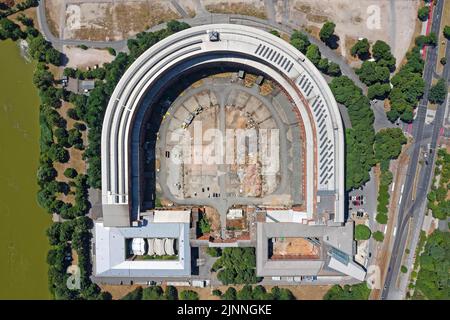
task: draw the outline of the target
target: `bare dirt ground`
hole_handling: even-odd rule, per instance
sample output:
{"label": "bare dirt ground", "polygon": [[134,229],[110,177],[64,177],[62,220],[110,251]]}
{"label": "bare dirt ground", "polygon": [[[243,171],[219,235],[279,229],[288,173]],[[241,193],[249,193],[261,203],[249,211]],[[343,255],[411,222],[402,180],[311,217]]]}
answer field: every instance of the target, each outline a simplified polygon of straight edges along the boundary
{"label": "bare dirt ground", "polygon": [[239,14],[243,15],[254,16],[262,19],[266,19],[267,17],[264,1],[256,0],[227,0],[223,1],[211,0],[203,0],[202,2],[204,6],[209,12],[214,13]]}
{"label": "bare dirt ground", "polygon": [[62,19],[61,14],[63,9],[64,1],[62,0],[46,0],[45,4],[45,8],[47,20],[48,25],[51,32],[54,36],[58,37],[62,34],[60,34],[61,22]]}
{"label": "bare dirt ground", "polygon": [[319,248],[315,246],[307,240],[303,238],[286,238],[284,239],[277,239],[274,245],[274,253],[272,258],[281,257],[279,258],[288,257],[286,258],[294,257],[298,258],[299,257],[306,257],[310,258],[313,257],[318,257],[319,253]]}
{"label": "bare dirt ground", "polygon": [[[301,285],[303,286],[278,286],[281,288],[287,288],[293,293],[297,300],[322,300],[324,295],[332,286],[308,286]],[[120,299],[128,293],[140,286],[138,285],[100,285],[101,291],[107,291],[111,293],[113,299]],[[177,287],[179,293],[184,290],[192,290],[198,293],[200,300],[220,300],[220,298],[212,295],[212,290],[217,289],[221,290],[223,294],[227,290],[228,286],[220,286],[211,288]],[[237,290],[242,289],[242,285],[238,285],[233,287]],[[270,291],[273,286],[265,286],[266,290]],[[166,286],[162,286],[163,288]]]}
{"label": "bare dirt ground", "polygon": [[[79,173],[86,174],[86,163],[83,159],[84,150],[79,150],[72,147],[68,149],[70,158],[67,163],[63,163],[55,162],[54,167],[57,172],[56,181],[68,182],[72,180],[64,176],[64,171],[68,168],[73,168]],[[70,103],[64,102],[58,111],[63,118],[67,121],[67,130],[72,129],[75,122],[74,120],[67,116],[67,110],[74,107]],[[75,203],[74,195],[70,194],[66,195],[60,193],[58,199],[71,203]],[[83,144],[86,145],[87,141],[87,135],[85,130],[82,134]]]}
{"label": "bare dirt ground", "polygon": [[[181,16],[173,6],[170,1],[158,0],[139,0],[135,1],[115,1],[72,3],[67,5],[65,12],[65,18],[64,39],[103,40],[120,40],[132,36],[153,26],[174,19],[182,18]],[[187,11],[192,14],[190,10]]]}
{"label": "bare dirt ground", "polygon": [[90,49],[84,50],[80,48],[74,47],[64,46],[63,53],[67,56],[68,60],[67,67],[78,68],[84,68],[88,66],[101,65],[113,61],[115,57],[110,54],[107,50],[94,49]]}
{"label": "bare dirt ground", "polygon": [[346,0],[299,0],[292,1],[290,5],[289,20],[308,29],[312,27],[320,28],[325,21],[329,20],[336,23],[336,33],[340,38],[338,49],[343,56],[349,56],[349,51],[347,38],[353,39],[352,41],[361,37],[366,38],[373,42],[380,40],[386,41],[392,48],[397,60],[401,60],[409,46],[414,31],[414,27],[417,20],[417,16],[418,0],[398,0],[391,3],[389,0],[364,0],[360,1]]}

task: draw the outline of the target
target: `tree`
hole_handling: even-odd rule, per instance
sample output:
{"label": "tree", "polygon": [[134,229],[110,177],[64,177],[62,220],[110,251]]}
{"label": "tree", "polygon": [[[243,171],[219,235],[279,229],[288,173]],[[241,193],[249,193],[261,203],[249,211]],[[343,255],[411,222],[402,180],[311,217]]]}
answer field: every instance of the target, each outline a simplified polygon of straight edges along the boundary
{"label": "tree", "polygon": [[75,178],[78,174],[76,170],[73,168],[66,168],[64,172],[64,176],[68,177],[66,178],[71,178],[71,179]]}
{"label": "tree", "polygon": [[212,257],[219,257],[221,254],[221,249],[216,247],[209,247],[206,249],[208,254]]}
{"label": "tree", "polygon": [[377,231],[373,233],[372,236],[376,241],[381,242],[384,240],[384,235],[381,231]]}
{"label": "tree", "polygon": [[142,296],[142,300],[161,300],[163,296],[163,291],[161,287],[159,286],[150,286],[144,289],[143,288]]}
{"label": "tree", "polygon": [[321,40],[325,43],[330,46],[335,44],[336,42],[336,38],[337,38],[334,34],[335,29],[336,25],[332,22],[328,21],[323,24],[323,25],[319,33],[319,36]]}
{"label": "tree", "polygon": [[377,99],[382,100],[386,99],[389,95],[391,88],[389,83],[376,83],[368,87],[368,92],[367,97],[372,100],[373,99]]}
{"label": "tree", "polygon": [[185,290],[181,292],[180,293],[180,300],[199,300],[199,298],[198,293],[192,290]]}
{"label": "tree", "polygon": [[371,85],[378,82],[383,83],[389,81],[390,73],[389,68],[380,66],[376,62],[370,61],[364,61],[361,66],[361,68],[357,69],[356,72],[363,83],[370,86]]}
{"label": "tree", "polygon": [[419,7],[418,14],[418,18],[423,22],[428,20],[430,10],[429,6],[424,6],[420,8]]}
{"label": "tree", "polygon": [[351,55],[354,56],[358,56],[360,60],[365,60],[369,58],[370,56],[370,44],[367,38],[366,38],[359,40],[352,46],[351,51]]}
{"label": "tree", "polygon": [[375,156],[377,162],[382,162],[386,160],[395,159],[398,157],[401,151],[402,147],[407,141],[406,137],[404,136],[403,131],[399,128],[387,128],[379,131],[375,136],[375,142],[374,146]]}
{"label": "tree", "polygon": [[252,300],[252,297],[253,289],[251,285],[245,285],[237,294],[237,300]]}
{"label": "tree", "polygon": [[402,265],[400,270],[401,270],[402,273],[407,273],[408,270],[406,266]]}
{"label": "tree", "polygon": [[37,177],[39,184],[42,185],[51,181],[55,179],[57,175],[57,171],[56,171],[51,163],[44,163],[38,168]]}
{"label": "tree", "polygon": [[442,57],[440,60],[440,62],[442,65],[446,65],[447,61],[447,58],[446,57]]}
{"label": "tree", "polygon": [[52,222],[51,226],[47,229],[46,234],[49,240],[50,245],[57,245],[60,243],[61,223],[57,222],[53,223]]}
{"label": "tree", "polygon": [[53,161],[64,163],[68,162],[69,158],[69,154],[68,151],[61,146],[57,144],[53,144],[49,149],[48,154],[49,158]]}
{"label": "tree", "polygon": [[366,282],[354,285],[344,285],[344,287],[339,285],[335,285],[324,295],[323,299],[326,300],[368,300],[371,291]]}
{"label": "tree", "polygon": [[386,42],[379,40],[377,41],[376,41],[372,48],[372,55],[375,60],[379,66],[386,67],[388,67],[391,72],[395,70],[396,58],[392,55],[390,47]]}
{"label": "tree", "polygon": [[221,297],[222,300],[236,300],[237,298],[237,294],[236,289],[232,287],[228,287],[228,288],[224,294]]}
{"label": "tree", "polygon": [[358,240],[367,240],[370,238],[371,234],[370,228],[365,225],[360,224],[355,227],[355,239]]}
{"label": "tree", "polygon": [[213,264],[213,271],[218,271],[217,278],[224,284],[250,284],[258,282],[255,272],[256,263],[255,248],[248,248],[224,248],[222,251],[222,256]]}
{"label": "tree", "polygon": [[311,44],[307,36],[303,33],[295,29],[290,38],[290,44],[300,51],[304,54],[306,54],[307,50],[307,49],[310,45]]}
{"label": "tree", "polygon": [[429,95],[429,101],[432,103],[440,104],[444,102],[446,96],[448,91],[448,88],[445,80],[444,79],[440,79],[435,85],[431,87]]}
{"label": "tree", "polygon": [[339,64],[338,64],[334,62],[330,62],[328,66],[327,73],[327,74],[331,76],[336,77],[341,75],[341,70]]}
{"label": "tree", "polygon": [[274,300],[296,300],[295,297],[289,289],[284,288],[280,288],[277,286],[276,286],[271,289],[271,294]]}
{"label": "tree", "polygon": [[443,34],[446,39],[449,40],[450,40],[450,26],[448,25],[446,25],[443,30]]}
{"label": "tree", "polygon": [[214,296],[221,297],[222,295],[222,294],[221,290],[217,289],[215,289],[212,291],[212,295]]}
{"label": "tree", "polygon": [[164,295],[164,296],[166,300],[178,300],[178,291],[175,286],[168,285],[165,290]]}
{"label": "tree", "polygon": [[43,67],[39,67],[41,65],[38,65],[38,67],[35,72],[33,76],[33,84],[39,89],[46,89],[51,86],[53,85],[54,79],[53,74]]}
{"label": "tree", "polygon": [[318,46],[313,44],[310,44],[307,49],[306,56],[313,64],[317,66],[319,63],[321,59],[321,54]]}
{"label": "tree", "polygon": [[269,33],[272,33],[270,34],[274,35],[278,37],[281,37],[280,33],[276,30],[270,30]]}
{"label": "tree", "polygon": [[378,213],[376,216],[376,221],[381,224],[386,224],[388,220],[388,218],[387,214],[382,213]]}

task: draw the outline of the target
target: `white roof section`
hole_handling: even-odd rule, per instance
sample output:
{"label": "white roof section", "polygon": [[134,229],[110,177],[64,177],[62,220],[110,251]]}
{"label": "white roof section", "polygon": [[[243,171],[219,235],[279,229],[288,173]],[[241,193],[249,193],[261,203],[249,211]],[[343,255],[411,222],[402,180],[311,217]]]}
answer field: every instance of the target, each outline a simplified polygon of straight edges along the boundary
{"label": "white roof section", "polygon": [[145,244],[145,240],[142,238],[134,238],[132,241],[132,250],[134,255],[143,255],[146,253]]}
{"label": "white roof section", "polygon": [[154,215],[153,222],[156,223],[190,223],[190,220],[191,210],[156,210],[154,211]]}
{"label": "white roof section", "polygon": [[[272,78],[284,88],[296,106],[303,123],[306,136],[305,164],[306,168],[304,175],[306,183],[305,211],[311,216],[316,210],[315,198],[318,191],[327,191],[335,193],[335,222],[344,222],[344,131],[338,107],[333,95],[325,80],[315,66],[300,52],[285,41],[265,31],[248,26],[228,24],[216,24],[193,27],[179,32],[157,43],[140,56],[128,69],[114,90],[105,113],[102,134],[102,204],[129,204],[129,183],[133,180],[130,175],[131,136],[135,117],[141,107],[144,98],[151,98],[151,89],[157,85],[158,81],[175,69],[178,74],[194,68],[213,63],[231,63],[251,66]],[[209,34],[212,30],[219,33],[219,41],[210,41]],[[104,210],[104,217],[110,213]]]}
{"label": "white roof section", "polygon": [[[148,223],[147,225],[139,227],[105,227],[102,222],[96,222],[94,230],[95,235],[94,258],[94,274],[98,277],[183,277],[190,276],[191,271],[190,256],[189,233],[189,225],[180,223]],[[179,244],[178,259],[174,260],[141,260],[137,261],[126,260],[126,239],[131,239],[134,238],[160,238],[155,240],[154,244],[155,250],[160,248],[163,256],[165,254],[164,243],[164,238],[176,238]],[[149,250],[152,245],[150,241]]]}
{"label": "white roof section", "polygon": [[279,222],[302,223],[306,223],[308,219],[308,214],[305,212],[295,211],[291,209],[287,210],[274,210],[268,209],[266,212],[266,222],[272,222],[270,223]]}
{"label": "white roof section", "polygon": [[366,275],[366,271],[361,267],[354,262],[353,261],[349,261],[347,265],[338,260],[333,257],[331,257],[328,267],[329,267],[339,272],[343,273],[352,277],[360,281],[364,281]]}

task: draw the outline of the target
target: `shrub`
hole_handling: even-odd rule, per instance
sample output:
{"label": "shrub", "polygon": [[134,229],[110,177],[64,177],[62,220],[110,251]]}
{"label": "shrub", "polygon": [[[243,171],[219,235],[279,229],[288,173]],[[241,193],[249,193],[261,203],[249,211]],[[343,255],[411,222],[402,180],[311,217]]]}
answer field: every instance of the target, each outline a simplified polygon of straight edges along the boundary
{"label": "shrub", "polygon": [[180,300],[199,300],[199,298],[198,293],[192,290],[185,290],[181,292],[180,293]]}
{"label": "shrub", "polygon": [[373,233],[372,236],[376,241],[381,242],[384,240],[384,235],[381,231],[377,231]]}
{"label": "shrub", "polygon": [[371,231],[370,228],[365,225],[360,224],[355,227],[355,239],[358,240],[367,240],[369,239],[371,235]]}
{"label": "shrub", "polygon": [[77,171],[73,168],[66,168],[64,172],[64,176],[66,176],[68,178],[74,178],[78,175]]}

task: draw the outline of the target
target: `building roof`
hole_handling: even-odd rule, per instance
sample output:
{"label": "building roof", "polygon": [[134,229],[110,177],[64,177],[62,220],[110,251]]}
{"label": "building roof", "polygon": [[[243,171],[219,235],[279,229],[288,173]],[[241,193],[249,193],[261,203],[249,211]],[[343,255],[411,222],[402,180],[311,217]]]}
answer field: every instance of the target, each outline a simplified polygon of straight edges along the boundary
{"label": "building roof", "polygon": [[340,252],[351,257],[354,255],[353,242],[353,223],[348,223],[343,226],[309,225],[289,222],[265,223],[257,222],[257,245],[256,249],[257,267],[257,276],[293,276],[316,275],[320,272],[325,265],[327,257],[324,255],[319,259],[299,259],[273,260],[269,259],[269,239],[274,238],[320,238],[322,243],[336,249]]}
{"label": "building roof", "polygon": [[156,210],[154,211],[154,215],[153,222],[156,223],[190,223],[190,218],[191,210]]}
{"label": "building roof", "polygon": [[[94,258],[94,275],[98,277],[183,277],[190,276],[191,271],[189,235],[189,225],[182,223],[148,223],[143,226],[137,227],[107,227],[101,222],[96,222],[94,231],[95,235]],[[176,238],[179,244],[178,259],[174,260],[147,260],[133,261],[125,259],[126,251],[126,243],[125,239],[131,239],[133,238]],[[154,250],[158,247],[155,239]],[[164,253],[164,241],[161,245]]]}

